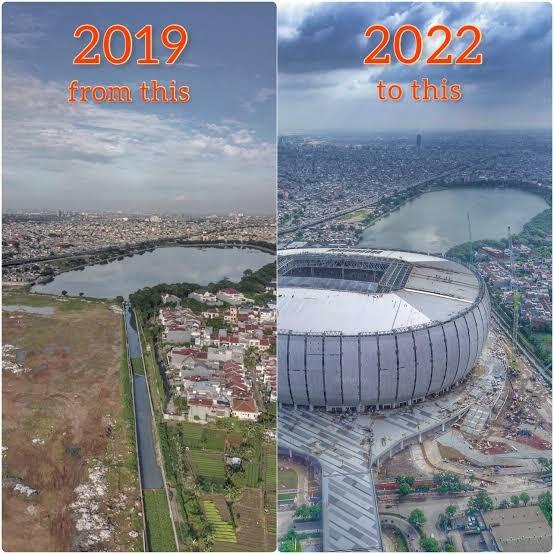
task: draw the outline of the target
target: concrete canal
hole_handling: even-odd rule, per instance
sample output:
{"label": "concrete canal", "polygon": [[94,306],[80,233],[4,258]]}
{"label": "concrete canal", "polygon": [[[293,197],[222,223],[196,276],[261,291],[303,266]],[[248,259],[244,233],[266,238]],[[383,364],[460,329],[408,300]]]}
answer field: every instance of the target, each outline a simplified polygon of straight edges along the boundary
{"label": "concrete canal", "polygon": [[[142,489],[163,489],[164,485],[160,468],[156,458],[152,425],[153,421],[151,405],[145,375],[133,375],[135,412],[137,436],[137,445],[140,468]],[[126,332],[130,358],[141,357],[141,351],[135,319],[130,304],[125,304],[125,313]]]}

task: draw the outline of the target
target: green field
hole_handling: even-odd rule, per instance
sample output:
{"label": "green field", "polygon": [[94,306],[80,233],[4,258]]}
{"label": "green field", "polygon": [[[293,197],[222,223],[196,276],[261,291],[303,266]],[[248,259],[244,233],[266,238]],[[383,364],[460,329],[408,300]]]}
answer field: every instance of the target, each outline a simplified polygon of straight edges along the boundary
{"label": "green field", "polygon": [[183,436],[186,446],[192,449],[197,449],[206,448],[206,449],[223,451],[225,447],[226,432],[223,430],[217,430],[202,424],[188,423],[183,423],[180,428],[181,434]]}
{"label": "green field", "polygon": [[246,482],[248,487],[257,487],[259,482],[260,476],[260,465],[255,462],[249,462],[245,464]]}
{"label": "green field", "polygon": [[279,471],[279,490],[284,490],[297,489],[298,485],[298,476],[296,472],[292,469],[283,469]]}
{"label": "green field", "polygon": [[212,480],[225,481],[225,466],[222,452],[212,451],[208,451],[190,450],[189,455],[195,471],[198,477]]}
{"label": "green field", "polygon": [[144,365],[141,357],[135,357],[131,358],[131,363],[132,369],[134,374],[144,374]]}
{"label": "green field", "polygon": [[144,508],[148,535],[149,550],[156,552],[175,552],[176,548],[174,535],[165,490],[161,489],[151,490],[153,489],[144,490],[144,500],[145,504]]}
{"label": "green field", "polygon": [[179,427],[180,432],[184,439],[184,444],[192,449],[197,448],[201,448],[203,440],[203,434],[204,430],[202,425],[198,424],[183,423]]}
{"label": "green field", "polygon": [[226,435],[225,431],[210,429],[206,428],[204,432],[204,440],[205,448],[213,450],[218,450],[223,451],[225,447],[225,439]]}
{"label": "green field", "polygon": [[214,541],[219,542],[236,543],[237,541],[235,531],[232,525],[224,520],[215,505],[211,500],[203,500],[202,503],[206,515],[206,519],[213,529],[213,535]]}
{"label": "green field", "polygon": [[535,332],[534,334],[541,344],[545,350],[549,351],[550,353],[552,350],[552,334],[547,332]]}
{"label": "green field", "polygon": [[267,491],[272,492],[276,490],[277,482],[277,468],[276,453],[275,448],[267,447],[264,450],[264,489]]}

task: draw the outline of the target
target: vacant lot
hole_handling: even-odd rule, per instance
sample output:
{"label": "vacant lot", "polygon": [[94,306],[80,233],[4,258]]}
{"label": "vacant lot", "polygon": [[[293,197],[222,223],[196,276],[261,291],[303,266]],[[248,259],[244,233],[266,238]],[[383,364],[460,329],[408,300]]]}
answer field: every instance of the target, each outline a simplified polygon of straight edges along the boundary
{"label": "vacant lot", "polygon": [[139,497],[132,429],[123,399],[127,364],[122,362],[122,318],[109,304],[81,299],[58,299],[9,289],[4,291],[3,303],[10,311],[3,312],[3,477],[3,550],[137,550],[141,548],[141,519],[134,505]]}

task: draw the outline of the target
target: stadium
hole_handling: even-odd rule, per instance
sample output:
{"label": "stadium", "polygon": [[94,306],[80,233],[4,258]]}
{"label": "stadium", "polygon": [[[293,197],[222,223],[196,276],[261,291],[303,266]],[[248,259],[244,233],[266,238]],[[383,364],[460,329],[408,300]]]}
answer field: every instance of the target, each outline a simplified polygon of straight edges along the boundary
{"label": "stadium", "polygon": [[314,248],[281,250],[278,257],[278,398],[280,403],[298,406],[359,409],[394,407],[415,402],[449,389],[463,380],[472,370],[483,348],[489,327],[490,307],[486,286],[477,274],[465,266],[447,259],[418,253],[384,250]]}

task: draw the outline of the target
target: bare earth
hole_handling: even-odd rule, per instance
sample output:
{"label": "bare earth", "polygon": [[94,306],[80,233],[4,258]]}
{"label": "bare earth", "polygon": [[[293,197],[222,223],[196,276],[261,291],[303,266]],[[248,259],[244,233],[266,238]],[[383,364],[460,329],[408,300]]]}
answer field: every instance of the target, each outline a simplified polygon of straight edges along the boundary
{"label": "bare earth", "polygon": [[[129,442],[129,428],[122,415],[122,398],[119,380],[119,370],[122,344],[121,317],[109,305],[85,300],[45,300],[56,309],[48,315],[16,311],[3,312],[3,415],[3,548],[8,551],[135,550],[141,547],[141,518],[134,505],[139,496],[134,466],[134,452]],[[3,304],[14,302],[6,293]],[[29,300],[29,304],[36,305],[37,300]]]}

